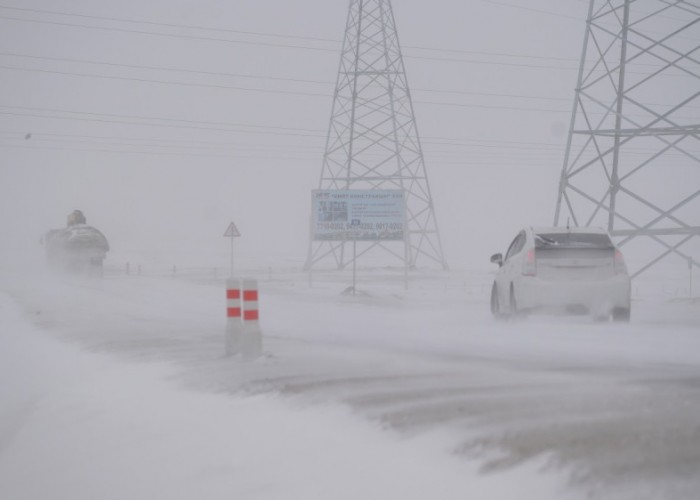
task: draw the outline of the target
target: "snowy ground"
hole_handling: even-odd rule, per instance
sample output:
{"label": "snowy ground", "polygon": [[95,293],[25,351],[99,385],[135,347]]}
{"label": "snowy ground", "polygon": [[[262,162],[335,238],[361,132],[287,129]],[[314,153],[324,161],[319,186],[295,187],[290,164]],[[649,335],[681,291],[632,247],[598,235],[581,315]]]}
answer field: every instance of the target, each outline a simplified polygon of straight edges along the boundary
{"label": "snowy ground", "polygon": [[259,499],[456,498],[603,498],[608,499],[697,498],[700,478],[700,303],[686,300],[637,295],[630,325],[594,323],[584,318],[532,318],[520,323],[494,323],[488,312],[488,275],[461,273],[419,276],[404,291],[400,277],[382,272],[364,273],[357,296],[342,294],[348,283],[326,275],[315,276],[312,287],[300,273],[261,272],[261,309],[265,357],[252,363],[223,356],[224,306],[222,279],[180,270],[176,276],[140,276],[109,273],[103,281],[27,277],[5,271],[0,278],[0,498],[140,499],[243,498]]}

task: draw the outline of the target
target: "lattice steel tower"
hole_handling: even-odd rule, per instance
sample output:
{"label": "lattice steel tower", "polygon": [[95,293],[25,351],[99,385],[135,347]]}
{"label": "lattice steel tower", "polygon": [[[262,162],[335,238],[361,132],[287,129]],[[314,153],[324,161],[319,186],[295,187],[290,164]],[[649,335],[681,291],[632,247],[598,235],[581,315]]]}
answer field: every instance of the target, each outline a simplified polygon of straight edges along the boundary
{"label": "lattice steel tower", "polygon": [[[390,0],[351,0],[345,33],[319,187],[323,189],[404,189],[407,208],[408,235],[405,252],[397,252],[387,243],[374,242],[364,243],[358,257],[376,248],[381,248],[413,267],[421,260],[428,260],[446,267],[415,117]],[[306,265],[307,269],[322,259],[333,258],[339,269],[353,261],[350,252],[345,252],[346,242],[311,242]]]}
{"label": "lattice steel tower", "polygon": [[631,271],[635,277],[672,253],[683,258],[691,265],[698,266],[697,255],[700,232],[700,63],[700,7],[698,3],[679,0],[591,0],[565,159],[561,177],[555,219],[556,225],[600,225],[606,227],[620,245],[626,245],[625,253],[635,255]]}

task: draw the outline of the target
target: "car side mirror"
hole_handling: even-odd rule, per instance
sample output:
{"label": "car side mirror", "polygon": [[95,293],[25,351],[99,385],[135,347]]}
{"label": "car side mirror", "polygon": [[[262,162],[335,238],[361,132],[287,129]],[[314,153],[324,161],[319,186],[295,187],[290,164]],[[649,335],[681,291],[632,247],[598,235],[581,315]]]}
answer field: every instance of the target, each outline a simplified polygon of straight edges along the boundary
{"label": "car side mirror", "polygon": [[500,268],[503,264],[503,257],[501,253],[497,253],[493,255],[492,255],[490,260],[491,262],[497,264]]}

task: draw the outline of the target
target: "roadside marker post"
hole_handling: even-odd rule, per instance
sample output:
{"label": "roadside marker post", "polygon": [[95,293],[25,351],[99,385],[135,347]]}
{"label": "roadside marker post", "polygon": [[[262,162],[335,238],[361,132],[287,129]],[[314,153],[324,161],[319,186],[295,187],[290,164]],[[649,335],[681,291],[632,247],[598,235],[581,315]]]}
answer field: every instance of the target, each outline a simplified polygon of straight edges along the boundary
{"label": "roadside marker post", "polygon": [[237,354],[241,352],[242,319],[241,314],[241,285],[240,280],[229,278],[226,282],[227,321],[226,328],[225,337],[226,355],[229,356]]}
{"label": "roadside marker post", "polygon": [[243,328],[241,336],[241,352],[245,358],[256,358],[262,355],[262,333],[259,321],[258,286],[257,280],[249,279],[243,280]]}

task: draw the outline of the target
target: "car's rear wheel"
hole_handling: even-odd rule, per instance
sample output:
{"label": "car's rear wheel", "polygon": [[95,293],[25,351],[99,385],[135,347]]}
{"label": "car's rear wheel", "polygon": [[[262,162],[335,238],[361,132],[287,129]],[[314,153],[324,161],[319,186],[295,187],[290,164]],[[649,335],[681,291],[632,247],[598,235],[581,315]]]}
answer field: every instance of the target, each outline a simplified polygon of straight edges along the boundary
{"label": "car's rear wheel", "polygon": [[513,320],[518,320],[525,319],[528,315],[528,311],[523,309],[519,308],[513,284],[512,283],[510,287],[509,300],[509,318]]}
{"label": "car's rear wheel", "polygon": [[510,305],[510,314],[512,318],[517,318],[518,316],[518,310],[517,303],[514,290],[514,288],[511,284],[509,297]]}

